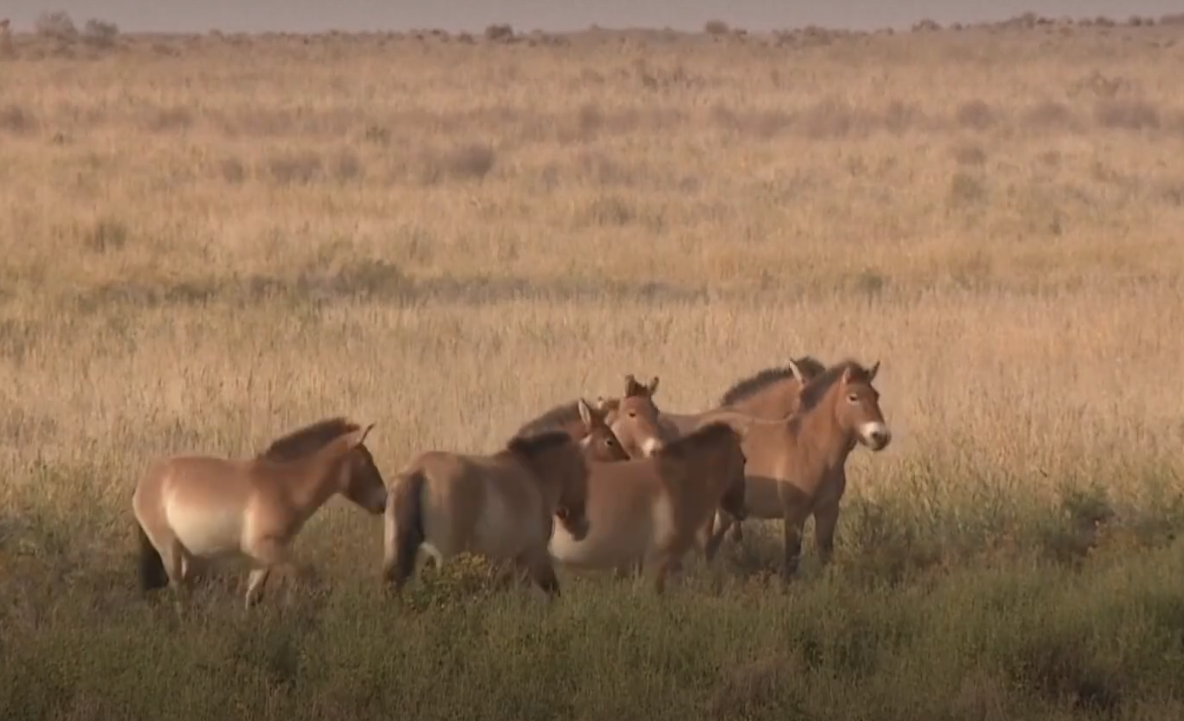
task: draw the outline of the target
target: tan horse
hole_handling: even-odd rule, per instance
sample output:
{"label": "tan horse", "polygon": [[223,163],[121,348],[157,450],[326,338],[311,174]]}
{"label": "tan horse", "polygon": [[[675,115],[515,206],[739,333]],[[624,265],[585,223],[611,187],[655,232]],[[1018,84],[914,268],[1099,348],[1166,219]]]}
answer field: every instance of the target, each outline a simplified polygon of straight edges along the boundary
{"label": "tan horse", "polygon": [[272,568],[292,567],[289,547],[305,523],[330,498],[338,493],[376,516],[386,508],[386,485],[364,442],[374,423],[364,428],[344,418],[331,418],[309,425],[275,441],[263,455],[250,459],[231,459],[209,456],[175,456],[154,462],[138,482],[131,501],[138,526],[141,584],[145,591],[171,585],[181,598],[195,561],[245,555],[252,567],[245,600],[248,608],[259,601]]}
{"label": "tan horse", "polygon": [[414,572],[419,548],[423,547],[439,566],[462,551],[481,555],[497,564],[510,563],[552,597],[559,596],[559,584],[546,548],[553,532],[553,516],[574,536],[582,539],[590,529],[585,513],[587,476],[590,471],[584,448],[566,432],[555,430],[511,439],[505,448],[492,455],[469,455],[429,450],[413,458],[394,480],[385,516],[383,577],[398,594]]}
{"label": "tan horse", "polygon": [[548,548],[554,561],[576,570],[614,569],[620,576],[639,566],[652,571],[657,592],[663,592],[668,574],[680,568],[683,555],[694,545],[696,532],[720,505],[742,519],[745,511],[745,456],[741,446],[743,420],[730,419],[730,423],[711,423],[660,449],[650,457],[619,462],[593,464],[588,480],[588,514],[591,530],[582,538],[562,527],[556,528]]}
{"label": "tan horse", "polygon": [[585,459],[589,462],[609,463],[626,460],[630,457],[606,420],[606,413],[598,408],[591,407],[582,397],[577,402],[577,409],[582,425],[579,430],[582,437],[578,442],[584,453]]}
{"label": "tan horse", "polygon": [[[736,383],[723,394],[717,407],[696,413],[671,413],[659,410],[653,398],[660,384],[657,375],[645,384],[639,383],[632,374],[626,376],[626,394],[638,401],[648,399],[647,407],[652,407],[663,437],[669,441],[693,431],[711,414],[724,409],[731,409],[759,418],[773,420],[785,418],[797,410],[802,384],[825,371],[825,366],[813,356],[806,355],[793,360],[785,367],[765,369]],[[724,523],[727,513],[721,510],[717,517],[709,518],[697,536],[697,545],[710,561],[717,546],[707,546],[715,525]],[[606,420],[611,424],[618,421],[616,414],[618,399],[600,397],[597,406],[606,412]],[[741,526],[736,518],[726,520],[733,530],[732,537],[737,542],[742,540]],[[845,474],[841,467],[838,472]]]}
{"label": "tan horse", "polygon": [[[656,450],[672,437],[659,425],[658,410],[651,399],[647,388],[636,383],[632,375],[627,375],[625,393],[621,398],[599,399],[596,410],[605,415],[606,421],[630,458],[643,458]],[[549,430],[564,430],[578,441],[587,434],[587,424],[582,421],[581,411],[577,408],[577,400],[556,406],[520,427],[514,436],[521,437]]]}
{"label": "tan horse", "polygon": [[[794,359],[784,367],[766,368],[737,382],[722,395],[717,408],[692,416],[688,415],[679,417],[681,425],[693,427],[708,413],[722,409],[735,410],[759,419],[772,420],[784,419],[798,410],[800,394],[804,384],[824,373],[827,367],[813,356],[805,355]],[[715,525],[725,523],[725,513],[721,511],[705,528],[700,535],[700,545],[704,550]],[[740,542],[743,538],[741,524],[736,518],[726,520],[731,525],[733,541]],[[840,466],[836,472],[840,477],[835,481],[845,487],[845,466]],[[712,554],[707,555],[709,561],[716,547],[712,547]]]}
{"label": "tan horse", "polygon": [[[824,373],[808,382],[802,390],[799,410],[787,419],[769,421],[728,409],[712,412],[704,422],[723,421],[745,425],[744,450],[748,460],[746,468],[746,508],[749,519],[782,519],[784,524],[784,559],[781,575],[787,580],[796,572],[800,557],[802,528],[808,516],[814,516],[816,545],[823,564],[830,561],[841,500],[845,490],[845,475],[838,474],[857,441],[878,452],[888,445],[892,437],[879,405],[879,392],[871,385],[879,369],[879,362],[868,368],[848,359],[828,368]],[[728,527],[727,519],[711,538],[706,552],[713,553]]]}

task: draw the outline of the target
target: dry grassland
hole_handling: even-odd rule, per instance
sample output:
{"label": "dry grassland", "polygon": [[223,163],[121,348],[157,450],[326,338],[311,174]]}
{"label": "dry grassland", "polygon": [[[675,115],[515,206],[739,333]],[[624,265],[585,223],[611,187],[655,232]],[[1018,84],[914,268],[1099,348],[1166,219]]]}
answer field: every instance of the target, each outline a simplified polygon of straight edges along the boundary
{"label": "dry grassland", "polygon": [[[9,37],[0,63],[0,704],[19,718],[214,718],[230,709],[253,718],[473,717],[606,719],[789,718],[959,719],[1180,718],[1184,708],[1184,523],[1184,333],[1184,26],[1019,26],[880,35],[589,32],[562,38],[368,36],[133,38]],[[876,383],[896,440],[884,454],[853,453],[835,567],[820,571],[807,541],[801,581],[785,591],[773,580],[780,529],[750,523],[744,544],[726,543],[717,568],[691,562],[686,583],[662,601],[643,585],[565,577],[564,598],[549,610],[532,595],[493,592],[465,565],[418,585],[418,611],[397,608],[379,595],[380,522],[337,500],[310,523],[296,547],[319,569],[320,583],[276,586],[256,614],[242,614],[238,569],[207,584],[188,624],[136,595],[130,492],[150,456],[188,450],[248,455],[293,426],[342,412],[378,424],[370,444],[387,477],[420,448],[492,451],[526,419],[567,398],[620,393],[624,373],[661,376],[660,407],[677,412],[710,407],[733,381],[802,353],[883,363]]]}

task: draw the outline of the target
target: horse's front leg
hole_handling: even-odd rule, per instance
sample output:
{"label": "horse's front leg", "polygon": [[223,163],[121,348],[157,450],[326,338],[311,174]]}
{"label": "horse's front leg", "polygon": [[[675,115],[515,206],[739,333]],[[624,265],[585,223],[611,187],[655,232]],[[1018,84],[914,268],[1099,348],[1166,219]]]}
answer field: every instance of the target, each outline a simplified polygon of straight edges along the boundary
{"label": "horse's front leg", "polygon": [[814,528],[815,544],[821,565],[826,566],[831,562],[833,555],[835,535],[840,511],[838,502],[833,502],[820,507],[814,510]]}
{"label": "horse's front leg", "polygon": [[254,542],[244,550],[255,566],[249,574],[247,591],[245,597],[245,607],[249,609],[259,603],[272,570],[279,568],[285,568],[291,570],[293,575],[298,575],[295,567],[290,560],[288,547],[286,543],[277,538],[267,537]]}
{"label": "horse's front leg", "polygon": [[783,561],[781,571],[781,577],[784,582],[789,582],[797,573],[800,563],[803,529],[809,510],[805,503],[796,499],[792,500],[783,500]]}

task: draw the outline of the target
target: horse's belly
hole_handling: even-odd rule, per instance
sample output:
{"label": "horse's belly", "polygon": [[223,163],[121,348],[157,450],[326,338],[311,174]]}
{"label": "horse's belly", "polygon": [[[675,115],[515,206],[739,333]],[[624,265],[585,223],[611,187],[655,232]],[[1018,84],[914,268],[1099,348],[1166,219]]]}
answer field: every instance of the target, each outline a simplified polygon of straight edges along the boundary
{"label": "horse's belly", "polygon": [[746,481],[746,489],[745,500],[748,516],[755,519],[774,519],[781,518],[783,514],[781,500],[778,491],[777,482],[770,479],[748,477]]}
{"label": "horse's belly", "polygon": [[550,555],[559,564],[576,568],[601,569],[613,568],[639,560],[644,557],[635,544],[621,543],[619,539],[606,539],[589,537],[577,542],[565,531],[559,531],[552,537],[549,549]]}
{"label": "horse's belly", "polygon": [[537,519],[542,517],[542,513],[531,509],[525,514],[520,510],[516,513],[498,493],[489,493],[486,498],[486,505],[474,526],[469,545],[469,551],[496,558],[512,560],[545,541],[546,533]]}
{"label": "horse's belly", "polygon": [[566,566],[589,568],[613,568],[639,560],[644,557],[652,542],[653,526],[649,519],[641,516],[622,513],[609,520],[593,518],[590,525],[590,533],[578,542],[559,522],[555,524],[548,550],[555,561]]}
{"label": "horse's belly", "polygon": [[192,555],[209,558],[236,554],[241,550],[243,531],[243,512],[238,509],[215,505],[199,505],[170,502],[165,505],[166,518],[174,534],[183,547]]}

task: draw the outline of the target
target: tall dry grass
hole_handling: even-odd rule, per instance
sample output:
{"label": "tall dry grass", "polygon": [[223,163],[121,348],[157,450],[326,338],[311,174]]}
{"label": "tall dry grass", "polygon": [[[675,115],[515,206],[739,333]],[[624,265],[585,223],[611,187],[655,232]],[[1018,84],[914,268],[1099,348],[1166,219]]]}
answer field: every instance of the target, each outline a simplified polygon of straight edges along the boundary
{"label": "tall dry grass", "polygon": [[[594,31],[571,36],[449,35],[115,37],[113,29],[13,37],[0,65],[0,473],[1,705],[39,717],[202,716],[233,706],[260,718],[313,714],[354,718],[404,708],[433,719],[461,713],[628,718],[770,717],[883,718],[1177,718],[1184,702],[1184,602],[1180,591],[1184,417],[1179,320],[1184,303],[1184,68],[1180,25],[1048,24],[1031,19],[1007,26],[862,35],[812,30],[766,37],[713,26],[705,35]],[[378,598],[379,524],[338,502],[311,522],[299,544],[326,583],[243,618],[230,580],[208,587],[199,617],[183,626],[134,595],[129,497],[149,457],[186,450],[247,455],[290,427],[340,412],[378,423],[371,446],[388,476],[420,448],[491,451],[527,418],[566,398],[619,392],[625,372],[661,376],[660,406],[676,411],[706,408],[736,379],[800,353],[883,362],[877,385],[896,440],[885,454],[854,453],[835,567],[824,574],[807,561],[801,583],[784,592],[766,578],[779,551],[776,526],[726,549],[716,569],[693,563],[686,587],[664,603],[627,584],[569,579],[558,609],[483,588],[477,571],[427,577],[416,614]]]}

